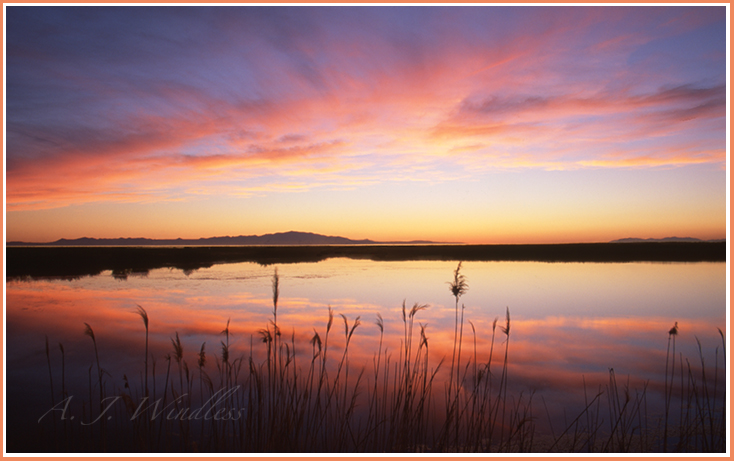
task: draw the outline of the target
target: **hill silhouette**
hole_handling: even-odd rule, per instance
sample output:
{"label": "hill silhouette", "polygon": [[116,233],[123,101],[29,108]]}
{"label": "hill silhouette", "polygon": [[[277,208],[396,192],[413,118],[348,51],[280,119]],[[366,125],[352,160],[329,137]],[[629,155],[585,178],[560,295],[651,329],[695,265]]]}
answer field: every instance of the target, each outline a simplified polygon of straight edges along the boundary
{"label": "hill silhouette", "polygon": [[630,237],[611,241],[610,243],[628,243],[651,242],[717,242],[724,242],[727,240],[725,239],[701,240],[701,239],[689,237],[668,237],[660,239],[654,238],[649,238],[645,239],[641,238],[634,238]]}
{"label": "hill silhouette", "polygon": [[363,245],[386,244],[431,244],[436,242],[426,241],[390,242],[380,242],[367,239],[355,240],[338,236],[329,236],[307,232],[288,231],[290,232],[274,233],[261,235],[237,236],[227,236],[193,239],[180,239],[120,238],[90,238],[86,237],[75,239],[60,239],[54,242],[42,243],[8,242],[6,246],[223,246],[276,245]]}

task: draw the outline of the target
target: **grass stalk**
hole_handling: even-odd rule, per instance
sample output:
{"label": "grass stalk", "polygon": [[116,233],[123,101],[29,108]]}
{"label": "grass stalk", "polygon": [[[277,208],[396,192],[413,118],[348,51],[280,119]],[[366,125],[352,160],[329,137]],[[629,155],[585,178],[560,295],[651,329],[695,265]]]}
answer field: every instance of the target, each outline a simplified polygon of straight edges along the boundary
{"label": "grass stalk", "polygon": [[[378,349],[372,356],[372,372],[354,365],[355,332],[361,323],[359,315],[351,323],[345,314],[338,313],[344,324],[344,342],[337,340],[333,355],[328,353],[334,312],[329,305],[326,332],[314,330],[310,342],[311,354],[300,352],[295,329],[288,340],[280,335],[279,302],[280,280],[276,269],[273,278],[273,316],[258,334],[263,344],[256,348],[251,334],[249,353],[238,357],[238,349],[231,342],[230,319],[221,333],[221,357],[214,353],[215,371],[206,373],[206,341],[195,356],[197,369],[189,369],[182,339],[177,331],[171,339],[161,396],[157,394],[156,362],[149,350],[148,315],[142,307],[137,308],[146,328],[144,368],[141,373],[123,375],[125,404],[135,409],[135,399],[145,402],[145,423],[134,421],[131,433],[116,433],[126,417],[114,407],[109,432],[101,424],[77,434],[79,442],[65,442],[58,433],[51,433],[48,447],[78,447],[87,451],[105,451],[109,445],[137,451],[310,452],[519,452],[548,451],[619,452],[660,450],[693,451],[724,451],[726,423],[716,349],[713,373],[706,369],[702,347],[697,337],[700,369],[692,366],[680,353],[680,364],[676,366],[676,334],[669,333],[664,380],[664,419],[652,425],[647,413],[647,381],[639,391],[618,378],[611,368],[608,381],[593,398],[587,390],[587,377],[583,375],[583,404],[580,413],[570,415],[559,434],[542,395],[551,441],[540,438],[533,407],[535,393],[509,387],[511,321],[509,307],[500,331],[505,337],[500,374],[491,369],[500,367],[493,355],[498,318],[493,321],[490,343],[479,347],[477,328],[471,319],[472,347],[462,355],[464,304],[458,312],[459,297],[467,291],[459,262],[451,286],[455,301],[455,328],[450,370],[443,368],[449,354],[433,366],[426,326],[417,320],[420,312],[429,306],[416,303],[409,309],[403,300],[399,348],[391,352],[385,346],[385,321],[379,313],[375,324],[379,329]],[[241,411],[241,419],[214,418],[195,422],[182,418],[167,418],[159,409],[185,416],[195,403],[213,412]],[[100,403],[98,416],[106,415],[104,375],[93,329],[85,323],[94,347]],[[95,421],[93,363],[88,370],[89,400],[81,403],[84,421]],[[51,404],[56,404],[51,355],[46,337],[46,358],[51,388]],[[677,426],[669,410],[674,391],[681,393]],[[61,398],[66,398],[65,355],[61,343]],[[438,371],[448,372],[441,392],[432,393]],[[674,389],[676,367],[679,372],[680,389]],[[148,416],[152,409],[157,414],[158,422]],[[724,333],[718,332],[725,347]],[[600,405],[604,394],[607,406]]]}

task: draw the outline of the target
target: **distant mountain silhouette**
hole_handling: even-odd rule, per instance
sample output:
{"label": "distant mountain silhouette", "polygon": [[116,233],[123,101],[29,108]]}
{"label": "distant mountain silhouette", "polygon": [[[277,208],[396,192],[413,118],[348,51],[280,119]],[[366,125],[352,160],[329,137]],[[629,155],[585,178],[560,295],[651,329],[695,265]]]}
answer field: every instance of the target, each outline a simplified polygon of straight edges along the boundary
{"label": "distant mountain silhouette", "polygon": [[185,246],[189,245],[202,246],[235,246],[258,245],[361,245],[384,244],[432,244],[436,242],[428,241],[390,242],[379,242],[367,239],[361,240],[353,240],[348,238],[336,236],[327,236],[319,234],[304,232],[289,231],[289,232],[260,235],[240,236],[228,236],[193,239],[167,239],[127,238],[101,239],[84,237],[76,239],[60,239],[54,242],[42,243],[7,242],[7,246]]}
{"label": "distant mountain silhouette", "polygon": [[[647,242],[703,242],[705,241],[700,239],[689,237],[667,237],[660,239],[650,238],[646,239],[638,238],[625,238],[611,241],[610,243],[624,243]],[[708,240],[708,242],[725,242],[727,239],[716,239],[714,240]]]}

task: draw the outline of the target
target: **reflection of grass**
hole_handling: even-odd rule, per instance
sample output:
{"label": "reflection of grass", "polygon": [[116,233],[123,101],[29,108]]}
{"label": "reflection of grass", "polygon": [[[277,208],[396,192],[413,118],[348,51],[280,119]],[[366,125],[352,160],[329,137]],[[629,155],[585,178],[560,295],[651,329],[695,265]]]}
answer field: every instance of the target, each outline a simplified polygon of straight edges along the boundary
{"label": "reflection of grass", "polygon": [[[609,371],[609,383],[590,394],[584,383],[583,409],[559,427],[547,412],[542,418],[533,403],[534,395],[508,390],[510,311],[499,328],[504,337],[501,364],[493,363],[498,318],[493,322],[487,362],[478,360],[475,325],[469,321],[473,336],[473,353],[462,363],[463,311],[459,312],[459,298],[468,288],[458,265],[449,288],[456,301],[455,334],[450,368],[445,370],[444,359],[433,365],[429,358],[429,341],[425,325],[414,322],[426,305],[402,306],[403,333],[398,351],[383,350],[384,321],[378,313],[376,324],[380,330],[379,346],[373,358],[371,370],[351,366],[349,351],[361,318],[351,321],[343,314],[343,348],[334,351],[330,340],[335,314],[330,307],[324,331],[315,330],[308,351],[297,350],[294,332],[289,338],[283,335],[278,320],[279,277],[276,270],[273,280],[273,319],[250,342],[249,354],[234,358],[230,346],[230,321],[222,332],[221,353],[214,354],[215,370],[208,366],[204,342],[196,356],[198,379],[190,369],[178,333],[171,339],[172,349],[166,356],[165,382],[157,384],[156,361],[148,351],[148,313],[141,307],[137,307],[146,329],[144,369],[137,387],[124,376],[124,386],[108,393],[110,374],[100,366],[97,341],[89,324],[84,332],[93,340],[98,382],[94,384],[89,366],[89,396],[81,404],[82,425],[70,425],[69,413],[56,412],[40,424],[45,432],[40,445],[32,445],[29,451],[270,452],[555,452],[725,452],[726,413],[719,383],[718,351],[712,380],[701,351],[698,370],[680,355],[677,376],[666,359],[663,416],[648,415],[648,383],[640,390],[631,389],[629,382],[619,384],[614,370]],[[46,349],[53,406],[60,408],[54,392],[50,353],[47,340]],[[679,415],[669,409],[674,394],[680,399]],[[62,402],[67,400],[62,361]],[[149,358],[152,365],[152,384],[149,388]],[[436,377],[448,373],[446,384]],[[92,397],[95,386],[100,398]]]}

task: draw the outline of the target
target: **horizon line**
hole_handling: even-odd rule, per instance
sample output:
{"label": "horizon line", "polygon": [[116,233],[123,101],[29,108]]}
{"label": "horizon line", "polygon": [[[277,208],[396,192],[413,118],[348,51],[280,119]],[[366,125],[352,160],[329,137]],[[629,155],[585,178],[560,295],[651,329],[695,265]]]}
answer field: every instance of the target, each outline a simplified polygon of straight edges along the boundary
{"label": "horizon line", "polygon": [[[282,238],[290,234],[298,236],[327,239],[343,240],[346,242],[334,243],[291,243],[291,245],[335,245],[344,244],[348,245],[413,244],[448,245],[529,245],[603,243],[650,242],[673,241],[708,242],[727,241],[727,237],[706,239],[688,236],[682,237],[675,236],[657,237],[626,237],[607,240],[564,242],[552,241],[548,242],[484,243],[469,243],[461,241],[439,241],[424,239],[396,240],[375,240],[368,238],[358,239],[336,235],[328,235],[311,232],[290,230],[285,232],[276,232],[261,234],[220,235],[207,237],[187,238],[180,237],[170,238],[139,237],[90,237],[86,236],[75,238],[62,237],[52,241],[40,241],[8,240],[4,237],[5,245],[17,246],[22,245],[53,245],[62,242],[77,242],[86,240],[91,241],[118,241],[122,243],[126,241],[149,241],[153,245],[161,241],[163,246],[171,242],[188,242],[183,243],[213,240],[240,239],[261,239],[271,237]],[[289,243],[280,243],[280,245],[289,245]]]}

